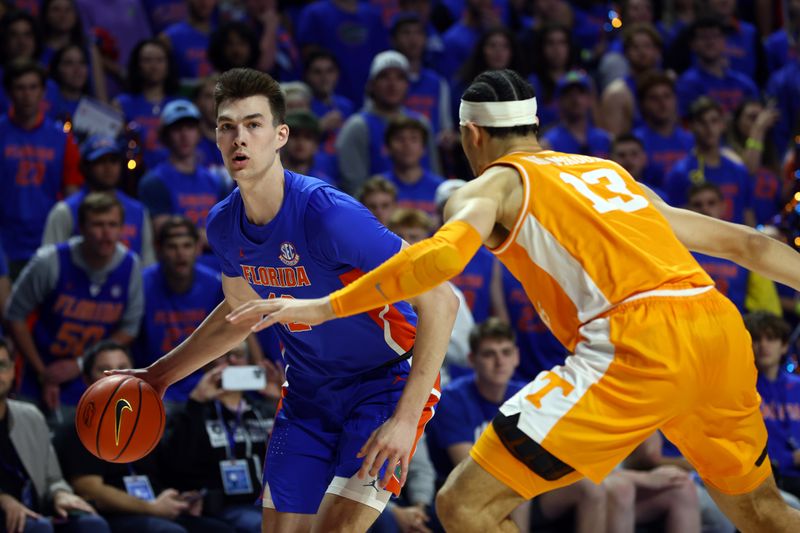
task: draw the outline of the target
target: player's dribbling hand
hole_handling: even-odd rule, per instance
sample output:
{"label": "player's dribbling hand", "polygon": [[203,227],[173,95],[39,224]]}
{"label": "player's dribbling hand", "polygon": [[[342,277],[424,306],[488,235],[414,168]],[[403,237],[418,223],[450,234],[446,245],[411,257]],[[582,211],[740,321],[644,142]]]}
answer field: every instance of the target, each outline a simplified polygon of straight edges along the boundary
{"label": "player's dribbling hand", "polygon": [[105,376],[120,375],[127,375],[136,377],[141,379],[150,385],[162,400],[168,384],[163,382],[148,368],[144,368],[142,369],[130,369],[108,370],[104,371]]}
{"label": "player's dribbling hand", "polygon": [[374,431],[357,455],[358,458],[365,458],[358,473],[360,479],[367,477],[376,478],[383,464],[387,462],[386,469],[380,483],[381,488],[385,488],[395,471],[396,465],[400,465],[399,481],[401,488],[405,484],[407,477],[411,451],[417,431],[417,423],[403,421],[392,417]]}
{"label": "player's dribbling hand", "polygon": [[252,300],[240,306],[227,315],[225,319],[234,324],[246,324],[253,321],[258,321],[250,328],[254,332],[262,330],[276,323],[286,324],[293,323],[312,326],[322,323],[335,317],[329,299],[329,298],[308,299],[278,298]]}

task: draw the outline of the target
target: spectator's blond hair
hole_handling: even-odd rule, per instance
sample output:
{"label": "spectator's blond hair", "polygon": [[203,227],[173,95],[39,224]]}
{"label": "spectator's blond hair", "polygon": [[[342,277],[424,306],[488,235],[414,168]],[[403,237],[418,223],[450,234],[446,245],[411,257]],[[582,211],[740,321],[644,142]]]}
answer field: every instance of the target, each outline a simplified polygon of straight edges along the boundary
{"label": "spectator's blond hair", "polygon": [[387,226],[392,231],[400,227],[419,228],[424,230],[428,233],[432,232],[435,226],[433,219],[426,213],[418,209],[406,208],[399,208],[394,211],[389,220]]}
{"label": "spectator's blond hair", "polygon": [[365,181],[358,195],[358,199],[363,203],[364,199],[371,194],[376,193],[385,193],[390,195],[395,201],[397,198],[397,188],[389,180],[379,175],[375,175]]}
{"label": "spectator's blond hair", "polygon": [[115,208],[118,208],[120,216],[120,222],[124,221],[124,207],[116,195],[112,190],[108,192],[94,192],[87,194],[78,207],[78,227],[83,227],[87,220],[89,214],[101,214],[109,212]]}

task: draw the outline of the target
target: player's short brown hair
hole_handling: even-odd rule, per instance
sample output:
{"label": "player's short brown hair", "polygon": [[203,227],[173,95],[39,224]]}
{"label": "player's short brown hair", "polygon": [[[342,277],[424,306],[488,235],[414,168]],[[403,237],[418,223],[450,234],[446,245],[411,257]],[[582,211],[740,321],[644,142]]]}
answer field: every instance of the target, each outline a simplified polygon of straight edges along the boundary
{"label": "player's short brown hair", "polygon": [[791,331],[789,325],[781,318],[771,313],[764,311],[759,311],[745,315],[744,320],[745,325],[754,341],[766,337],[772,339],[779,339],[786,344],[789,340]]}
{"label": "player's short brown hair", "polygon": [[86,195],[78,207],[78,227],[83,227],[86,222],[90,214],[102,214],[107,213],[117,207],[120,215],[120,222],[124,221],[124,207],[114,192],[93,192]]}
{"label": "player's short brown hair", "polygon": [[358,195],[358,199],[363,203],[364,199],[369,195],[375,193],[385,193],[391,195],[395,201],[397,197],[397,190],[394,184],[385,178],[379,175],[375,175],[364,182],[364,183]]}
{"label": "player's short brown hair", "polygon": [[422,141],[424,146],[428,141],[428,130],[422,122],[416,119],[406,116],[401,116],[390,120],[390,121],[386,129],[384,137],[384,143],[388,146],[391,140],[399,133],[408,129],[418,131],[422,136]]}
{"label": "player's short brown hair", "polygon": [[427,213],[418,209],[408,208],[397,208],[392,214],[387,225],[390,229],[401,227],[419,228],[423,229],[429,233],[435,228],[435,223]]}
{"label": "player's short brown hair", "polygon": [[516,343],[516,334],[510,324],[496,317],[490,317],[485,321],[474,326],[471,331],[469,337],[469,344],[472,354],[477,352],[482,342],[486,340],[507,340]]}
{"label": "player's short brown hair", "polygon": [[285,100],[279,84],[269,75],[254,69],[244,68],[236,68],[227,71],[220,75],[215,87],[214,95],[217,111],[223,102],[230,100],[239,100],[254,96],[263,96],[268,99],[273,117],[273,125],[276,126],[285,123],[286,107]]}

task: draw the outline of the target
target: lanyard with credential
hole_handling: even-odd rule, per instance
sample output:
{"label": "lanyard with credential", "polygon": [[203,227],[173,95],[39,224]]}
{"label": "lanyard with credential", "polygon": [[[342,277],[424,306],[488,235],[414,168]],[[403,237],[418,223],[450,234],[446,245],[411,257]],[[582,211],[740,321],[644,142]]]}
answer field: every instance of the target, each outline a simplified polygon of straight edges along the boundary
{"label": "lanyard with credential", "polygon": [[[222,407],[219,401],[215,400],[215,407],[218,419],[226,435],[226,456],[229,460],[234,458],[235,442],[235,436],[238,429],[241,424],[244,401],[240,400],[237,408],[235,421],[231,429],[229,428],[222,414]],[[243,431],[246,447],[246,458],[250,457],[252,453],[252,444],[248,429],[243,426]]]}

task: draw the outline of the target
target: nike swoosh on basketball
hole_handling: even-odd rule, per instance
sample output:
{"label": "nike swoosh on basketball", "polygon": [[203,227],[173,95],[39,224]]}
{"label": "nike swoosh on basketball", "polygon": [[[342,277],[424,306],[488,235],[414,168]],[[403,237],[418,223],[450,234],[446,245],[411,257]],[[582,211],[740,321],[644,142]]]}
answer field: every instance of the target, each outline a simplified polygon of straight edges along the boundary
{"label": "nike swoosh on basketball", "polygon": [[118,399],[115,405],[115,442],[116,446],[119,446],[119,437],[121,425],[121,416],[123,411],[127,409],[127,410],[132,412],[132,408],[130,403],[125,399]]}

